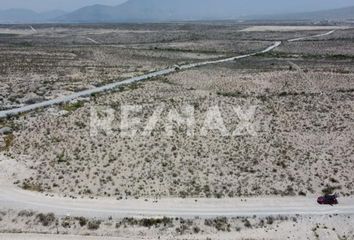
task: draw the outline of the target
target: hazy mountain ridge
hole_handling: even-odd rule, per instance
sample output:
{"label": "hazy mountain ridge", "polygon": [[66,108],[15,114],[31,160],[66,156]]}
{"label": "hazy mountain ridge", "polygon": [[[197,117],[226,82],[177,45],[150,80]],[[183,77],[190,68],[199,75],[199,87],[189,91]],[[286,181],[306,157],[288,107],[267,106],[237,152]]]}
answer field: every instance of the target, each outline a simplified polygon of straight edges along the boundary
{"label": "hazy mountain ridge", "polygon": [[[91,22],[110,21],[114,22],[127,21],[155,21],[188,20],[219,19],[230,17],[231,18],[237,17],[225,12],[225,6],[232,4],[233,5],[237,5],[231,0],[220,0],[225,4],[221,4],[214,0],[193,0],[195,1],[185,0],[174,1],[168,0],[131,0],[118,6],[114,7],[99,5],[85,7],[59,18],[60,21],[77,22]],[[218,14],[218,12],[224,12],[224,14]]]}
{"label": "hazy mountain ridge", "polygon": [[[287,19],[291,18],[298,19],[308,19],[313,20],[326,18],[330,20],[335,19],[341,19],[353,17],[353,7],[344,8],[332,10],[314,11],[310,11],[314,6],[308,5],[308,13],[298,13],[282,14],[285,12],[294,12],[293,8],[297,5],[294,2],[285,4],[283,0],[273,0],[271,4],[265,6],[261,4],[263,0],[236,1],[232,0],[180,0],[176,1],[172,0],[130,0],[120,5],[113,7],[98,5],[83,8],[58,18],[59,21],[70,22],[112,22],[165,21],[188,20],[212,20],[249,19],[252,15],[256,19],[260,19],[264,18],[271,19]],[[323,4],[322,8],[325,8],[329,4]],[[277,6],[276,10],[273,6]]]}
{"label": "hazy mountain ridge", "polygon": [[[117,6],[94,5],[84,7],[69,13],[58,11],[43,13],[37,13],[30,10],[20,9],[0,10],[0,22],[4,23],[39,22],[85,23],[120,22],[142,22],[192,20],[217,20],[250,19],[268,19],[272,20],[285,19],[291,19],[298,20],[302,19],[311,20],[325,19],[329,20],[348,19],[354,18],[354,7],[349,7],[331,10],[315,11],[309,11],[314,8],[313,2],[303,5],[307,12],[305,13],[294,13],[295,9],[300,7],[296,2],[287,2],[280,0],[272,0],[271,4],[264,4],[264,0],[251,0],[245,1],[223,0],[129,0]],[[322,8],[329,6],[333,6],[327,0],[323,0]]]}

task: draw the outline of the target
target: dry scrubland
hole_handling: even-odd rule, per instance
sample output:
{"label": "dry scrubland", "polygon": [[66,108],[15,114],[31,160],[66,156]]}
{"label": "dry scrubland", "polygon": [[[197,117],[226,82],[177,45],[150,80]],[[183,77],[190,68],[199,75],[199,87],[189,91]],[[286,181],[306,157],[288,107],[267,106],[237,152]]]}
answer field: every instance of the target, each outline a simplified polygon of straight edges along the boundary
{"label": "dry scrubland", "polygon": [[[127,29],[123,26],[114,26],[107,28],[98,26],[92,27],[87,26],[69,27],[56,26],[52,27],[39,25],[34,33],[27,25],[22,28],[5,26],[0,26],[0,50],[2,54],[0,60],[0,79],[1,83],[0,90],[0,103],[1,107],[33,103],[81,90],[88,89],[115,81],[144,73],[156,69],[164,68],[177,63],[193,62],[202,59],[219,58],[222,54],[199,51],[192,52],[187,50],[175,51],[152,49],[136,49],[135,44],[146,43],[192,41],[192,39],[203,39],[206,30],[200,34],[190,31],[185,31],[183,26],[176,26],[165,29],[158,25],[152,26],[152,30],[142,30],[145,26],[138,26],[138,29]],[[243,51],[241,45],[238,51]]]}
{"label": "dry scrubland", "polygon": [[335,30],[333,29],[340,30],[346,29],[349,27],[335,26],[307,26],[309,25],[301,26],[302,25],[293,26],[271,25],[267,25],[261,26],[263,25],[260,25],[256,26],[252,26],[241,30],[241,31],[246,32],[267,32],[271,31],[282,32],[301,31],[306,31],[321,30],[325,31],[326,30]]}
{"label": "dry scrubland", "polygon": [[352,45],[354,38],[354,30],[350,29],[346,30],[338,30],[334,35],[330,35],[322,37],[321,40],[317,39],[312,39],[312,40],[287,43],[275,51],[281,53],[286,53],[299,54],[304,57],[313,58],[322,58],[320,57],[331,58],[341,60],[349,60],[354,58],[354,50]]}
{"label": "dry scrubland", "polygon": [[[313,31],[295,31],[281,32],[277,31],[263,32],[256,32],[240,31],[246,27],[238,25],[227,25],[223,26],[203,24],[157,24],[153,25],[130,25],[60,26],[38,25],[33,31],[27,26],[0,26],[0,50],[2,54],[0,60],[0,107],[4,108],[38,102],[81,90],[88,89],[115,81],[144,73],[151,70],[163,68],[179,63],[194,62],[203,59],[213,59],[231,55],[242,54],[265,48],[270,45],[272,41],[323,33],[316,26]],[[277,51],[284,52],[292,51],[297,54],[318,55],[336,54],[338,58],[348,54],[353,55],[351,45],[353,30],[339,30],[335,37],[323,37],[335,41],[318,41],[302,43],[287,43]],[[296,52],[292,47],[296,45]]]}
{"label": "dry scrubland", "polygon": [[[61,194],[75,198],[80,197],[110,196],[118,199],[126,198],[173,197],[228,197],[274,195],[313,195],[336,191],[344,195],[353,195],[354,118],[353,113],[354,99],[353,30],[338,30],[334,35],[315,40],[286,43],[273,53],[215,66],[208,66],[122,88],[113,93],[93,96],[90,102],[78,102],[26,114],[17,118],[4,120],[0,125],[13,127],[14,132],[4,137],[1,148],[5,154],[15,159],[26,159],[26,164],[33,172],[33,176],[14,182],[25,189]],[[241,26],[201,26],[183,25],[150,25],[149,31],[143,30],[144,26],[93,27],[69,28],[62,27],[51,33],[45,25],[32,35],[0,36],[0,48],[10,54],[2,55],[1,81],[5,83],[1,88],[2,102],[10,104],[19,103],[28,95],[45,98],[112,81],[127,75],[186,61],[195,61],[206,54],[214,56],[226,55],[229,50],[235,54],[262,48],[277,40],[316,34],[324,31],[256,32],[240,32]],[[123,138],[120,134],[121,104],[144,104],[144,110],[139,116],[145,124],[157,106],[164,103],[163,120],[171,109],[179,109],[187,103],[195,107],[196,131],[195,137],[187,137],[185,128],[177,128],[173,136],[166,136],[163,121],[159,122],[157,128],[150,137]],[[224,137],[217,131],[211,132],[206,136],[199,135],[208,107],[219,105],[227,129],[233,131],[241,121],[233,111],[233,106],[240,106],[245,109],[252,105],[257,106],[255,120],[257,136]],[[113,135],[100,134],[97,138],[90,137],[90,107],[96,105],[109,107],[116,110],[116,120],[113,125]],[[105,44],[101,46],[88,41],[85,36]]]}
{"label": "dry scrubland", "polygon": [[[124,239],[239,239],[262,239],[282,239],[351,239],[354,237],[352,227],[353,223],[353,216],[338,216],[334,215],[324,216],[303,217],[299,216],[252,217],[248,218],[243,217],[226,219],[222,217],[211,219],[156,218],[152,219],[143,218],[137,219],[132,218],[116,219],[88,219],[81,217],[58,217],[50,213],[40,213],[26,210],[20,211],[7,210],[5,211],[0,211],[0,237],[7,239],[12,239],[11,236],[22,236],[20,235],[1,235],[1,233],[31,233],[54,234],[46,237],[51,239],[58,235],[105,236],[118,236]],[[31,235],[25,235],[27,239],[31,239]]]}

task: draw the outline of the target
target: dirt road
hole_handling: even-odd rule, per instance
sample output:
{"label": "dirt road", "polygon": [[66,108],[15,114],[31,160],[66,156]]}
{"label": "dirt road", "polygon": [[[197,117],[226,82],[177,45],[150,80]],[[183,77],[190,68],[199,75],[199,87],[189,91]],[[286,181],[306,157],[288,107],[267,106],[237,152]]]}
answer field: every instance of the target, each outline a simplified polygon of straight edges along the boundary
{"label": "dirt road", "polygon": [[296,215],[294,214],[305,215],[342,214],[354,214],[354,198],[341,198],[339,206],[321,206],[316,203],[316,197],[303,198],[297,197],[274,197],[219,199],[161,199],[156,202],[152,199],[147,200],[143,199],[138,200],[132,199],[119,201],[111,198],[87,199],[70,199],[57,196],[53,197],[49,197],[39,193],[31,192],[16,188],[10,185],[6,186],[4,184],[0,186],[0,206],[12,209],[30,209],[42,212],[52,212],[60,216],[78,216],[102,218],[107,218],[111,216],[116,218],[127,217],[156,217],[163,216],[174,217],[193,218],[197,216],[202,217],[211,217],[224,216],[228,217],[245,216]]}

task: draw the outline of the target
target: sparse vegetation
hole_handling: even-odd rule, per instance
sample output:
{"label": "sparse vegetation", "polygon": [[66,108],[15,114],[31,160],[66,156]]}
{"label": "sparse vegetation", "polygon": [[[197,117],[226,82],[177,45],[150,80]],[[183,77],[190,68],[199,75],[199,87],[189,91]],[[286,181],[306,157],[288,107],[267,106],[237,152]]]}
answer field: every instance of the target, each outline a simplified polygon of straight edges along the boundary
{"label": "sparse vegetation", "polygon": [[40,192],[43,192],[43,189],[41,184],[39,183],[35,183],[24,181],[22,184],[22,188],[25,190]]}
{"label": "sparse vegetation", "polygon": [[7,135],[6,135],[3,137],[4,145],[1,149],[1,145],[0,148],[0,152],[1,150],[5,151],[9,151],[12,146],[13,146],[13,142],[14,142],[15,137],[12,133]]}
{"label": "sparse vegetation", "polygon": [[87,225],[87,226],[89,230],[96,230],[100,228],[101,222],[102,221],[96,220],[91,220],[93,221],[89,221]]}
{"label": "sparse vegetation", "polygon": [[250,230],[259,232],[263,238],[271,238],[274,231],[277,232],[285,231],[296,239],[311,237],[316,233],[320,238],[322,230],[331,231],[343,237],[351,235],[352,225],[351,219],[346,216],[334,215],[329,217],[331,221],[324,222],[323,216],[286,216],[259,217],[255,216],[251,217],[246,217],[224,218],[225,217],[203,219],[203,218],[188,219],[178,218],[131,218],[117,219],[110,217],[105,220],[99,220],[90,218],[78,217],[57,217],[52,213],[38,213],[30,211],[20,211],[8,210],[6,211],[0,211],[0,232],[8,232],[7,225],[15,223],[11,229],[11,233],[18,232],[34,233],[38,232],[48,234],[82,235],[82,233],[96,235],[104,235],[124,237],[137,238],[142,234],[146,237],[157,239],[162,236],[179,236],[184,239],[204,236],[220,238],[226,234],[232,234],[233,238],[238,238],[247,234]]}
{"label": "sparse vegetation", "polygon": [[84,106],[83,102],[80,102],[79,100],[79,102],[67,104],[63,107],[63,109],[69,112],[71,112],[75,111],[80,108]]}
{"label": "sparse vegetation", "polygon": [[147,227],[147,228],[163,226],[166,227],[171,226],[173,222],[173,219],[164,217],[165,218],[145,218],[141,219],[129,218],[124,218],[123,220],[116,224],[117,229],[118,228],[122,226],[136,226]]}
{"label": "sparse vegetation", "polygon": [[41,213],[36,215],[36,219],[44,226],[46,227],[51,225],[55,222],[56,218],[54,214],[52,213],[45,214]]}
{"label": "sparse vegetation", "polygon": [[[333,173],[334,169],[352,169],[352,161],[342,161],[348,156],[344,149],[350,152],[352,148],[348,141],[336,141],[339,136],[349,140],[353,137],[349,119],[352,117],[350,93],[333,91],[333,89],[351,89],[351,75],[343,75],[335,82],[339,75],[335,73],[317,72],[323,69],[315,64],[313,72],[306,76],[313,80],[314,87],[307,87],[307,82],[295,71],[281,70],[282,62],[272,65],[272,72],[253,72],[253,68],[261,68],[262,60],[255,58],[252,63],[245,62],[242,70],[238,70],[239,63],[231,63],[236,65],[235,70],[228,65],[194,69],[166,77],[171,84],[162,84],[158,81],[149,81],[130,91],[117,92],[96,97],[94,104],[112,107],[116,110],[115,120],[113,124],[113,135],[103,135],[92,142],[89,129],[91,103],[85,104],[80,112],[59,118],[44,112],[36,117],[36,124],[22,120],[24,124],[23,130],[17,132],[13,143],[17,147],[11,151],[14,156],[30,153],[36,175],[25,180],[26,184],[40,184],[43,191],[63,193],[68,197],[84,197],[104,196],[118,199],[162,196],[173,197],[212,197],[216,198],[267,195],[286,196],[320,194],[326,186],[320,183],[328,181],[335,186],[340,194],[352,194],[354,190],[350,187],[351,171],[343,171],[339,174]],[[200,132],[210,105],[218,105],[226,128],[231,133],[242,123],[233,107],[240,106],[244,112],[250,104],[257,106],[252,125],[258,133],[254,136],[249,136],[244,128],[245,136],[234,137],[222,137],[219,131],[210,131],[207,136],[202,136]],[[175,127],[173,136],[166,136],[165,129],[166,116],[170,110],[176,109],[180,111],[186,103],[195,106],[195,115],[196,121],[195,138],[184,137],[186,133],[185,126]],[[141,125],[138,130],[138,136],[132,141],[128,138],[124,139],[120,136],[121,104],[125,102],[134,105],[144,104],[143,111],[133,116],[141,119]],[[162,115],[148,141],[139,135],[158,106],[164,104]],[[324,165],[319,157],[324,150],[323,145],[330,151],[337,149]],[[39,139],[43,144],[34,143],[31,139]],[[332,131],[328,126],[337,126],[336,131]],[[332,175],[336,182],[327,178]],[[82,127],[78,122],[84,123],[86,127]],[[209,76],[221,76],[216,79]],[[248,181],[244,180],[248,177],[252,178]]]}
{"label": "sparse vegetation", "polygon": [[228,223],[228,219],[225,217],[213,219],[206,219],[205,221],[205,225],[207,226],[211,226],[215,227],[218,231],[230,231],[231,229],[230,230],[231,225]]}
{"label": "sparse vegetation", "polygon": [[[272,52],[217,65],[208,65],[188,70],[180,70],[174,74],[123,87],[111,92],[96,94],[89,99],[83,99],[1,120],[0,127],[10,126],[13,133],[0,136],[1,153],[14,159],[28,169],[27,175],[13,181],[25,190],[61,195],[69,199],[105,197],[119,201],[123,199],[197,198],[232,198],[266,196],[312,196],[337,192],[343,196],[353,196],[353,124],[354,54],[352,29],[340,31],[328,38],[288,43],[286,39],[318,32],[239,32],[246,25],[230,24],[216,26],[208,23],[105,25],[96,26],[86,25],[62,26],[52,29],[40,25],[39,34],[0,37],[0,48],[3,53],[0,58],[0,106],[5,109],[24,104],[31,104],[118,81],[155,70],[199,61],[203,59],[218,59],[266,48],[275,40],[283,40],[282,46]],[[100,220],[81,217],[60,218],[53,215],[22,211],[10,216],[0,214],[0,232],[15,225],[14,230],[39,231],[46,233],[69,233],[109,235],[137,229],[143,233],[168,232],[169,236],[203,234],[213,236],[230,233],[240,234],[257,229],[265,234],[281,229],[282,224],[291,220],[278,217],[194,219],[147,218],[139,219],[132,218]],[[90,111],[92,106],[105,106],[115,110],[115,118],[111,125],[112,131],[99,131],[98,136],[92,137]],[[142,105],[142,111],[131,115],[141,119],[135,138],[121,137],[122,105]],[[185,125],[173,122],[173,135],[166,135],[166,121],[169,111],[174,110],[182,117],[188,115],[182,111],[185,105],[194,106],[194,136],[188,136]],[[224,136],[218,129],[201,134],[208,111],[212,106],[218,106],[226,129],[235,135]],[[164,106],[155,128],[148,136],[139,136],[158,106]],[[311,232],[315,222],[297,217],[298,221],[291,221],[293,232],[301,225]],[[327,230],[349,235],[331,220]],[[81,36],[92,35],[101,45],[88,44]],[[256,106],[254,114],[250,110],[250,106]],[[245,127],[241,133],[237,132],[238,127]]]}

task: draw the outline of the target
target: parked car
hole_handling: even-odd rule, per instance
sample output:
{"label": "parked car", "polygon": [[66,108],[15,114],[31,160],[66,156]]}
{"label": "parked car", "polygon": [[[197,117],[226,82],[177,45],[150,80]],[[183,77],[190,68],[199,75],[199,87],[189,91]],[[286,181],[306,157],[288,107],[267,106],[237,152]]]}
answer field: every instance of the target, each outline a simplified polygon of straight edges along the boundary
{"label": "parked car", "polygon": [[338,199],[337,201],[338,195],[336,194],[332,195],[326,195],[318,197],[317,202],[322,205],[337,205],[338,203]]}

